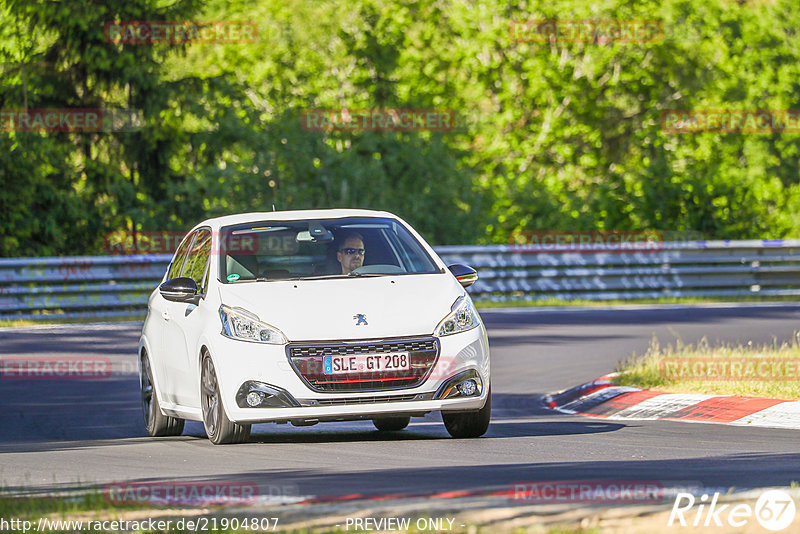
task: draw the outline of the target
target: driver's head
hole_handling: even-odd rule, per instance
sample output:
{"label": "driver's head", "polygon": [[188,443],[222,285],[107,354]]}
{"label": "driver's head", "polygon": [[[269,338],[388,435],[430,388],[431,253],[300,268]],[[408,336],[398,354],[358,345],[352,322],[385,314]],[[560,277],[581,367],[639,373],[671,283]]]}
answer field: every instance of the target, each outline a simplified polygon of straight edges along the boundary
{"label": "driver's head", "polygon": [[337,253],[337,258],[342,267],[342,274],[348,274],[359,267],[363,265],[365,251],[364,246],[363,237],[357,233],[352,233],[346,235],[344,240],[339,247]]}

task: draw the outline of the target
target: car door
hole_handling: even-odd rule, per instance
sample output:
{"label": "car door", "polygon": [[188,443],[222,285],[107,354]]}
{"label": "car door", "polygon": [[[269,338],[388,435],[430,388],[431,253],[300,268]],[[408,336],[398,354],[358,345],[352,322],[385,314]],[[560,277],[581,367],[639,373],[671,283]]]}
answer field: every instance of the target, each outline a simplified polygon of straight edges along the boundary
{"label": "car door", "polygon": [[[168,308],[170,304],[157,290],[150,303],[150,312],[153,316],[153,324],[158,325],[151,342],[152,349],[154,353],[151,358],[151,364],[157,379],[159,398],[162,402],[175,403],[175,396],[171,373],[168,367],[168,355],[175,350],[176,343],[172,336],[168,334],[169,318],[170,314]],[[195,235],[194,233],[184,238],[177,250],[168,268],[164,281],[179,277]]]}
{"label": "car door", "polygon": [[[195,354],[199,334],[202,328],[201,311],[196,304],[166,301],[165,323],[165,360],[171,389],[174,394],[174,402],[183,406],[199,407],[198,385],[199,381],[199,354]],[[207,288],[206,274],[211,250],[211,230],[207,228],[197,229],[179,276],[192,278],[197,285],[199,294],[204,295]]]}

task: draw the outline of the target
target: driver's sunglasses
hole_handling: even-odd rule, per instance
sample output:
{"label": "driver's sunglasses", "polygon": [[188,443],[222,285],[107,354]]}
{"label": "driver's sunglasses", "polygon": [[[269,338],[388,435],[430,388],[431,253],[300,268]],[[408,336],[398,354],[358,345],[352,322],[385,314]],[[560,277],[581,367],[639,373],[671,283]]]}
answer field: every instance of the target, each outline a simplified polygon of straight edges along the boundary
{"label": "driver's sunglasses", "polygon": [[363,256],[365,253],[365,249],[361,248],[358,249],[354,248],[344,248],[339,250],[346,255],[352,255],[358,253],[358,255]]}

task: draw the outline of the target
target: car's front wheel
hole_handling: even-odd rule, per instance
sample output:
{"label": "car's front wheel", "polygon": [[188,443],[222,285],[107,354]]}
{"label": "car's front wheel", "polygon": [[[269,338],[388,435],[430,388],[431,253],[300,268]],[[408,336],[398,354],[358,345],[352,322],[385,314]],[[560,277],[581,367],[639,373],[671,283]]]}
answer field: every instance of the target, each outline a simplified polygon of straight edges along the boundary
{"label": "car's front wheel", "polygon": [[410,422],[410,417],[382,417],[378,418],[374,418],[373,423],[376,428],[381,431],[398,431],[402,430],[408,426]]}
{"label": "car's front wheel", "polygon": [[449,434],[455,438],[474,438],[482,436],[488,429],[491,416],[491,387],[489,385],[487,399],[484,407],[477,411],[459,412],[449,412],[443,411],[442,416],[445,426]]}
{"label": "car's front wheel", "polygon": [[205,353],[202,362],[201,387],[201,401],[204,426],[209,439],[214,445],[240,443],[247,441],[250,435],[251,425],[239,424],[229,420],[222,405],[222,400],[217,377],[213,362],[210,355]]}
{"label": "car's front wheel", "polygon": [[183,431],[185,422],[183,419],[162,415],[154,385],[152,370],[147,353],[143,350],[140,357],[140,378],[142,407],[146,430],[149,435],[153,437],[176,436],[181,435]]}

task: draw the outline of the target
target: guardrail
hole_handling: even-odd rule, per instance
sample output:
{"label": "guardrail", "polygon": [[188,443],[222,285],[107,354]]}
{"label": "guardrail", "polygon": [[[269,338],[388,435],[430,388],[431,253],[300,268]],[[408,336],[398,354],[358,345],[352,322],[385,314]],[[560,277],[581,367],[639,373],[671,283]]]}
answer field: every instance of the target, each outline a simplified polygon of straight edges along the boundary
{"label": "guardrail", "polygon": [[[785,240],[701,241],[666,243],[647,243],[646,248],[630,249],[620,245],[617,249],[585,247],[579,250],[556,249],[553,245],[440,246],[435,249],[447,264],[463,263],[478,269],[479,279],[469,290],[475,300],[503,301],[549,299],[580,299],[597,300],[700,296],[705,297],[758,295],[771,296],[800,295],[800,239]],[[105,318],[123,315],[143,317],[148,297],[162,277],[171,255],[0,259],[0,319],[49,320],[59,318]]]}

